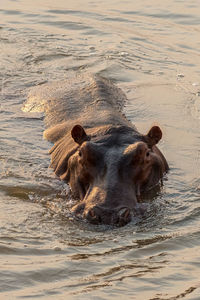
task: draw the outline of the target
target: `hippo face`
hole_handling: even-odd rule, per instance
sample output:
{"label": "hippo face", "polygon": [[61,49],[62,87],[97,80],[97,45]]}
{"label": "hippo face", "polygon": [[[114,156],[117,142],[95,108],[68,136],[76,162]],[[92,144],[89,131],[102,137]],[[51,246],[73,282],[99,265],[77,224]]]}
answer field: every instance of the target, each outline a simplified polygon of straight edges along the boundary
{"label": "hippo face", "polygon": [[79,146],[75,152],[68,160],[68,179],[74,197],[82,200],[72,209],[75,214],[81,215],[93,224],[113,224],[124,225],[131,220],[131,209],[138,209],[137,199],[140,195],[140,193],[152,187],[158,183],[166,169],[164,158],[161,153],[155,145],[162,138],[162,133],[159,127],[153,126],[146,136],[137,134],[133,131],[127,134],[118,132],[95,139],[90,138],[85,131],[80,125],[76,125],[72,130],[71,134],[74,140]]}

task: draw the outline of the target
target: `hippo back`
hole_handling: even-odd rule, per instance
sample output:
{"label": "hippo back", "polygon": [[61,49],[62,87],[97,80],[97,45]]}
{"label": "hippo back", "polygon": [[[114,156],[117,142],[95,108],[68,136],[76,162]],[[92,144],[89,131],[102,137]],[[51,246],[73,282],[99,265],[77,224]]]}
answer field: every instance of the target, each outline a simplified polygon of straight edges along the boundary
{"label": "hippo back", "polygon": [[29,93],[27,102],[25,104],[23,110],[25,111],[38,112],[45,112],[45,122],[47,130],[43,133],[45,138],[53,142],[57,141],[72,128],[74,124],[79,123],[86,128],[92,128],[104,125],[130,125],[130,124],[121,113],[126,99],[126,97],[122,90],[112,84],[109,80],[97,75],[80,75],[70,79],[60,82],[56,82],[45,84],[32,88]]}

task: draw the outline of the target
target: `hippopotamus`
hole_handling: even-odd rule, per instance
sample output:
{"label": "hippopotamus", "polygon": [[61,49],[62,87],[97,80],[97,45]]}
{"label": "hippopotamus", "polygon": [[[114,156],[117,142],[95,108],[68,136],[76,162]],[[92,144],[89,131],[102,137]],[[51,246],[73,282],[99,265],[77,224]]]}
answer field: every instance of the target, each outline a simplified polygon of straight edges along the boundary
{"label": "hippopotamus", "polygon": [[47,128],[44,132],[44,138],[54,144],[50,151],[51,159],[51,166],[58,177],[69,184],[73,197],[77,202],[71,209],[74,214],[80,216],[93,224],[112,224],[121,226],[127,224],[131,219],[133,210],[140,212],[140,204],[138,200],[144,192],[148,191],[160,183],[164,174],[168,171],[168,165],[166,159],[157,146],[162,137],[162,132],[159,126],[154,126],[148,130],[146,134],[139,133],[135,126],[128,120],[123,113],[124,102],[128,101],[123,91],[109,80],[97,75],[81,75],[69,80],[37,87],[31,91],[26,106],[32,106],[31,110],[45,110],[45,120]]}

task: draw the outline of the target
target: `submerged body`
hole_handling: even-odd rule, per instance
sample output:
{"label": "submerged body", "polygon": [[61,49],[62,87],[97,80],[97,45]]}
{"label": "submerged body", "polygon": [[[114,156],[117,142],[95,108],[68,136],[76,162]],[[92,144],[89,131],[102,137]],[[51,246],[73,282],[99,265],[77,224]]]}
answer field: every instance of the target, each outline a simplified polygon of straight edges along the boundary
{"label": "submerged body", "polygon": [[138,201],[139,195],[158,184],[163,175],[168,169],[166,160],[156,145],[162,137],[162,132],[158,126],[152,127],[146,135],[140,134],[132,124],[123,115],[122,110],[126,97],[123,92],[109,81],[98,76],[88,76],[74,79],[73,83],[62,83],[33,90],[26,105],[39,105],[45,112],[45,118],[48,129],[44,132],[44,137],[55,144],[50,151],[51,157],[51,166],[56,174],[70,185],[74,197],[79,202],[72,209],[75,214],[81,215],[94,224],[102,223],[123,225],[131,221],[131,210],[139,208]]}

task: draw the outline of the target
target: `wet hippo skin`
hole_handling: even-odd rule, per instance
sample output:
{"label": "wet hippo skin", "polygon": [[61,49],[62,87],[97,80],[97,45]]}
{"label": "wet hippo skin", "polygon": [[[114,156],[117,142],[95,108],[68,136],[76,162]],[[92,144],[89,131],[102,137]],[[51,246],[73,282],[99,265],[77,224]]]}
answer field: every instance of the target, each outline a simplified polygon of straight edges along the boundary
{"label": "wet hippo skin", "polygon": [[[55,144],[50,151],[51,157],[51,165],[56,175],[69,184],[74,198],[77,199],[77,204],[71,209],[75,214],[81,216],[94,224],[115,224],[121,226],[127,224],[131,219],[131,212],[135,210],[140,211],[138,199],[142,193],[149,190],[159,183],[168,168],[166,160],[156,145],[162,137],[162,130],[157,125],[150,128],[147,134],[140,134],[132,123],[123,115],[122,110],[126,97],[123,92],[107,79],[97,76],[85,76],[87,77],[76,78],[70,89],[70,83],[66,83],[67,87],[65,87],[65,82],[54,87],[50,97],[44,96],[44,92],[39,92],[39,98],[46,98],[44,107],[46,118],[47,129],[44,133],[44,137]],[[47,87],[45,95],[49,92]]]}

